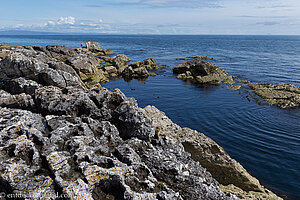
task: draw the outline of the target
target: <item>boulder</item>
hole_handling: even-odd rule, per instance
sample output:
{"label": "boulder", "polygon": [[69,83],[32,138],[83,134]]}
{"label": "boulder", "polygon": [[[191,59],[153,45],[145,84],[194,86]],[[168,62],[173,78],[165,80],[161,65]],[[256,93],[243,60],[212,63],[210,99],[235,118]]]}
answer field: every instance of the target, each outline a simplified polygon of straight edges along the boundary
{"label": "boulder", "polygon": [[107,72],[111,77],[112,75],[113,74],[117,75],[117,69],[113,66],[106,66],[108,67],[104,67],[105,72]]}
{"label": "boulder", "polygon": [[103,70],[98,69],[99,65],[99,62],[97,58],[87,55],[81,54],[83,55],[76,55],[72,57],[71,57],[65,62],[69,65],[72,66],[80,77],[86,84],[89,88],[90,87],[100,82],[101,83],[108,82],[109,80],[105,75]]}
{"label": "boulder", "polygon": [[85,55],[75,55],[67,59],[66,63],[74,68],[79,75],[80,71],[81,73],[86,74],[91,74],[96,72],[99,65],[97,58],[91,56]]}
{"label": "boulder", "polygon": [[16,94],[25,93],[31,95],[31,96],[34,95],[36,89],[42,86],[36,82],[32,80],[23,78],[24,77],[18,77],[20,78],[12,79],[8,79],[0,81],[0,88],[14,95]]}
{"label": "boulder", "polygon": [[33,50],[23,49],[17,49],[10,52],[4,59],[0,61],[0,66],[1,72],[5,74],[9,78],[13,79],[21,77],[32,80],[40,84],[45,85],[54,85],[60,87],[73,86],[83,88],[83,84],[78,76],[74,76],[76,72],[65,66],[61,67],[53,67],[56,65],[50,63],[50,67],[49,68],[47,56],[43,53],[38,53]]}
{"label": "boulder", "polygon": [[101,50],[102,49],[99,42],[86,42],[86,46],[87,50],[93,52],[97,52]]}
{"label": "boulder", "polygon": [[[226,71],[222,69],[217,66],[205,61],[198,59],[190,61],[178,65],[173,68],[173,72],[174,74],[178,74],[177,78],[184,80],[191,80],[196,83],[205,84],[219,85],[223,82],[226,83],[233,83],[233,79],[232,76],[228,75]],[[190,77],[192,76],[193,78]]]}
{"label": "boulder", "polygon": [[123,66],[127,66],[127,64],[130,60],[126,55],[122,54],[118,54],[117,56],[113,57],[111,61],[112,65],[116,67],[118,69],[122,68]]}
{"label": "boulder", "polygon": [[134,76],[135,78],[148,77],[149,75],[149,74],[146,68],[144,67],[138,67],[140,68],[136,68],[132,71],[134,71]]}
{"label": "boulder", "polygon": [[70,57],[77,54],[78,53],[74,50],[62,45],[48,45],[47,47],[46,45],[46,50],[50,52],[51,57],[55,59],[55,61],[59,61],[63,62],[67,60]]}
{"label": "boulder", "polygon": [[130,65],[133,69],[137,68],[144,67],[148,70],[155,70],[160,68],[164,68],[166,66],[158,65],[156,62],[153,58],[149,58],[147,59],[143,60],[145,61],[138,61],[130,64],[129,67]]}

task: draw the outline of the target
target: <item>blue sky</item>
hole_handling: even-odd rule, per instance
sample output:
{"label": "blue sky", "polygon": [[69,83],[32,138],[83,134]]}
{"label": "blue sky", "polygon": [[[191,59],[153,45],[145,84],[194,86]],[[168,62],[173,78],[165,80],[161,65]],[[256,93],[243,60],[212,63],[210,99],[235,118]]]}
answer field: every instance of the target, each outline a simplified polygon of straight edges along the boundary
{"label": "blue sky", "polygon": [[121,34],[279,34],[300,35],[300,0],[188,0],[110,0],[53,0],[49,1],[23,0],[0,0],[0,30],[7,30],[11,29],[56,32],[108,33]]}

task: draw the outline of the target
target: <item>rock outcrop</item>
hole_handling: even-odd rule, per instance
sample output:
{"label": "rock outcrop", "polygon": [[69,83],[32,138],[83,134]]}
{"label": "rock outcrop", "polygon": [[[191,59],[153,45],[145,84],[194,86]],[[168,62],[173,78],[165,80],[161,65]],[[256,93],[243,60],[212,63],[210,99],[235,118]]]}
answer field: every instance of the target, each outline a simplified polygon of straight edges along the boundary
{"label": "rock outcrop", "polygon": [[153,125],[153,121],[147,117],[143,109],[139,108],[135,99],[126,97],[120,90],[116,89],[112,92],[98,85],[88,90],[83,85],[81,81],[73,81],[71,85],[69,80],[78,80],[78,73],[89,74],[99,70],[94,59],[87,61],[88,56],[76,55],[70,56],[65,63],[53,61],[53,57],[42,51],[37,51],[32,47],[19,47],[14,50],[0,62],[1,74],[0,87],[0,195],[14,195],[21,199],[95,199],[99,200],[110,199],[126,199],[131,200],[154,199],[177,200],[189,199],[194,200],[205,199],[238,199],[236,196],[222,192],[216,179],[198,162],[193,159],[191,154],[185,151],[184,145],[179,142],[164,135]]}
{"label": "rock outcrop", "polygon": [[180,200],[189,199],[193,200],[220,199],[226,200],[242,198],[247,199],[281,199],[266,189],[237,162],[233,159],[218,145],[204,134],[176,125],[161,112],[154,107],[139,108],[135,99],[127,97],[119,90],[110,91],[97,84],[87,90],[86,85],[95,80],[92,76],[98,73],[106,77],[122,74],[129,69],[149,70],[159,68],[154,60],[150,59],[128,65],[129,59],[123,55],[104,58],[106,64],[101,66],[99,58],[74,53],[74,51],[59,45],[44,47],[36,46],[10,47],[8,54],[0,62],[0,194],[15,195],[20,199],[105,199],[121,199],[136,200],[149,199]]}
{"label": "rock outcrop", "polygon": [[178,74],[176,78],[186,81],[190,81],[194,83],[205,84],[220,85],[222,82],[227,83],[233,83],[233,79],[232,76],[228,75],[226,71],[224,69],[220,68],[219,67],[208,62],[204,61],[200,59],[199,59],[188,61],[186,62],[178,65],[173,68],[173,72],[174,74]]}
{"label": "rock outcrop", "polygon": [[86,47],[78,47],[74,49],[78,54],[83,54],[93,56],[113,55],[114,53],[111,48],[106,49],[102,48],[101,47],[99,42],[86,42]]}
{"label": "rock outcrop", "polygon": [[148,106],[143,109],[145,114],[152,122],[159,135],[164,135],[180,142],[184,147],[185,151],[190,152],[194,161],[197,161],[211,173],[214,178],[222,184],[221,189],[228,194],[231,192],[235,194],[242,199],[266,199],[270,200],[281,199],[269,190],[263,187],[256,178],[252,177],[240,164],[229,156],[224,150],[224,149],[211,139],[203,134],[188,128],[182,128],[174,123],[162,112],[153,106]]}
{"label": "rock outcrop", "polygon": [[0,43],[0,49],[8,49],[12,46],[10,44],[6,43]]}
{"label": "rock outcrop", "polygon": [[[80,85],[89,88],[98,83],[104,83],[113,78],[123,78],[127,81],[134,79],[144,80],[151,76],[157,75],[151,70],[156,70],[165,66],[158,65],[155,60],[151,58],[129,64],[130,60],[126,55],[120,54],[114,57],[100,56],[98,55],[107,55],[98,52],[105,51],[101,48],[99,43],[90,42],[87,47],[81,47],[80,52],[78,48],[75,50],[61,45],[35,46],[29,45],[22,47],[12,47],[4,42],[0,48],[0,78],[16,78],[21,77],[35,80],[36,82],[61,87]],[[38,70],[32,71],[35,66]]]}
{"label": "rock outcrop", "polygon": [[144,80],[148,78],[150,76],[154,76],[158,75],[151,71],[167,67],[162,65],[158,65],[156,61],[152,58],[149,58],[142,61],[139,61],[128,64],[130,60],[127,56],[126,56],[122,54],[114,57],[100,57],[101,60],[102,58],[105,63],[104,64],[104,71],[106,71],[107,72],[109,76],[118,77],[123,77],[125,81],[129,81],[133,79]]}
{"label": "rock outcrop", "polygon": [[33,80],[40,84],[49,85],[53,85],[59,87],[74,86],[83,88],[84,85],[78,76],[74,76],[74,74],[70,73],[70,68],[61,65],[60,68],[54,69],[52,62],[51,64],[52,57],[48,57],[44,52],[38,52],[30,49],[26,49],[22,47],[20,47],[13,50],[9,51],[8,55],[0,61],[0,70],[3,76],[11,79],[15,79],[20,77]]}
{"label": "rock outcrop", "polygon": [[300,87],[296,87],[295,85],[289,84],[280,83],[276,85],[275,85],[268,83],[264,84],[256,83],[252,83],[248,81],[242,81],[246,84],[253,90],[253,92],[262,98],[270,104],[275,105],[281,108],[295,108],[300,106]]}

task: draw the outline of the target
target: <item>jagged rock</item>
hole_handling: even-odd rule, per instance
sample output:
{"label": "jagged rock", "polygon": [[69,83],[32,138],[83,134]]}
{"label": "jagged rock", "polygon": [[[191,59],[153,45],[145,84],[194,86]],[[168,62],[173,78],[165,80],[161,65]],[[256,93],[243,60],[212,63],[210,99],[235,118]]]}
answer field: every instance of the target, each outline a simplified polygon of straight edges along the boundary
{"label": "jagged rock", "polygon": [[225,83],[233,83],[233,79],[232,76],[228,75],[225,70],[220,68],[217,66],[205,61],[198,59],[190,61],[178,65],[173,68],[173,72],[174,74],[178,74],[177,78],[179,79],[186,80],[190,80],[196,83],[205,84],[220,85],[222,81]]}
{"label": "jagged rock", "polygon": [[87,93],[82,90],[71,87],[67,87],[63,89],[58,88],[53,86],[48,86],[46,87],[41,87],[35,91],[35,99],[37,106],[41,113],[45,113],[57,115],[83,116],[81,115],[97,117],[101,115],[100,111],[95,104],[89,97]]}
{"label": "jagged rock", "polygon": [[108,48],[106,49],[102,48],[99,52],[102,54],[100,55],[114,55],[114,53],[112,49]]}
{"label": "jagged rock", "polygon": [[6,49],[8,49],[12,46],[10,44],[6,43],[0,43],[0,49],[3,49],[1,48]]}
{"label": "jagged rock", "polygon": [[[11,51],[9,55],[7,55],[4,59],[0,61],[0,69],[7,77],[12,78],[17,78],[21,77],[33,80],[43,85],[54,85],[60,87],[65,87],[69,85],[72,86],[77,86],[83,88],[81,81],[76,77],[73,76],[67,72],[64,72],[60,70],[56,70],[49,68],[48,64],[44,62],[37,59],[40,58],[36,52],[32,50],[25,50],[21,50]],[[41,59],[42,61],[46,59]],[[43,53],[42,55],[46,56]]]}
{"label": "jagged rock", "polygon": [[42,86],[36,82],[32,80],[23,78],[24,77],[18,77],[20,78],[12,79],[5,79],[2,81],[0,81],[0,88],[14,95],[15,94],[25,93],[31,95],[31,96],[34,95],[36,89]]}
{"label": "jagged rock", "polygon": [[106,71],[109,75],[110,76],[117,76],[117,72],[118,73],[116,68],[113,66],[106,66],[108,67],[104,67],[105,73]]}
{"label": "jagged rock", "polygon": [[5,58],[9,53],[10,51],[7,49],[3,49],[5,48],[1,49],[0,47],[0,62],[1,60],[1,59]]}
{"label": "jagged rock", "polygon": [[43,133],[44,129],[42,117],[38,114],[34,114],[29,111],[18,110],[16,109],[0,108],[0,155],[0,172],[0,191],[9,194],[22,194],[22,197],[34,197],[40,199],[45,199],[47,196],[56,194],[55,185],[49,174],[43,172],[41,165],[42,161],[40,157],[40,153],[36,146],[39,146],[39,139],[43,138]]}
{"label": "jagged rock", "polygon": [[114,66],[118,69],[120,69],[127,65],[130,60],[126,55],[122,54],[120,54],[116,55],[116,56],[112,58],[111,62],[113,66]]}
{"label": "jagged rock", "polygon": [[296,87],[295,85],[289,84],[280,83],[276,85],[275,85],[268,83],[265,84],[253,83],[246,81],[242,81],[246,84],[253,90],[255,94],[256,94],[262,98],[270,104],[273,105],[273,104],[281,108],[295,108],[300,106],[300,87]]}
{"label": "jagged rock", "polygon": [[96,52],[101,50],[101,47],[99,42],[86,42],[86,46],[87,50],[92,52]]}
{"label": "jagged rock", "polygon": [[99,43],[100,42],[86,42],[86,50],[87,50],[86,52],[84,48],[81,48],[81,50],[82,50],[86,53],[90,55],[96,56],[101,55],[113,55],[114,53],[110,48],[106,49],[102,48],[101,47]]}
{"label": "jagged rock", "polygon": [[[118,89],[111,92],[97,84],[88,90],[76,84],[75,78],[78,73],[90,75],[104,72],[98,68],[95,60],[88,64],[89,60],[81,61],[82,56],[73,56],[71,51],[63,46],[59,47],[47,46],[46,50],[39,47],[28,46],[11,48],[9,55],[0,61],[1,88],[0,92],[1,100],[10,99],[11,103],[3,102],[0,107],[0,192],[7,194],[25,194],[24,199],[52,199],[48,196],[58,196],[65,199],[154,199],[177,200],[220,199],[229,200],[238,199],[233,195],[222,192],[217,181],[202,165],[203,161],[198,162],[194,157],[207,158],[213,153],[222,158],[225,152],[216,144],[200,137],[202,143],[192,143],[195,132],[188,130],[186,134],[182,128],[177,136],[171,134],[167,135],[164,131],[174,130],[179,126],[173,125],[165,129],[163,121],[161,127],[157,126],[157,120],[149,118],[148,113],[139,107],[133,98],[128,98]],[[114,58],[115,64],[127,66],[127,59],[121,55]],[[197,145],[196,151],[188,154],[187,142]],[[72,56],[65,65],[57,60]],[[197,151],[201,153],[201,145],[206,145],[201,155],[194,155]],[[236,171],[229,171],[230,175],[235,177]],[[209,147],[219,148],[215,152]],[[253,182],[244,184],[250,187]],[[15,102],[22,98],[24,102]],[[50,52],[51,56],[47,55],[46,51]],[[13,88],[3,84],[10,84]],[[184,136],[184,140],[177,139]],[[215,167],[221,171],[219,166]],[[81,66],[86,64],[90,66]]]}
{"label": "jagged rock", "polygon": [[132,71],[134,72],[133,77],[137,78],[148,77],[149,75],[149,73],[145,67],[138,67],[140,68],[136,68]]}
{"label": "jagged rock", "polygon": [[26,109],[33,110],[35,108],[35,104],[31,96],[27,94],[23,93],[14,95],[12,95],[6,91],[0,90],[0,106],[4,107],[15,108]]}
{"label": "jagged rock", "polygon": [[62,45],[50,45],[46,46],[46,48],[50,53],[52,55],[50,56],[56,59],[56,61],[60,61],[64,62],[65,61],[70,57],[77,54],[78,53],[74,50]]}
{"label": "jagged rock", "polygon": [[145,117],[144,114],[140,108],[138,108],[136,101],[133,99],[129,99],[124,101],[114,110],[114,120],[122,138],[125,139],[132,138],[130,137],[135,137],[146,140],[150,140],[154,135],[155,132],[151,125],[152,125],[150,120]]}
{"label": "jagged rock", "polygon": [[85,55],[76,55],[74,56],[69,58],[66,62],[68,64],[73,67],[76,71],[78,73],[88,74],[92,74],[96,72],[97,70],[97,66],[99,66],[99,64],[97,58],[91,56]]}
{"label": "jagged rock", "polygon": [[143,110],[146,116],[153,121],[153,126],[157,129],[157,134],[161,135],[165,135],[174,139],[182,143],[184,147],[185,151],[191,153],[193,160],[197,161],[211,173],[213,177],[219,181],[223,185],[228,185],[232,184],[244,191],[244,193],[248,193],[253,192],[262,199],[272,199],[271,197],[277,197],[273,199],[282,199],[271,192],[262,186],[260,184],[258,180],[250,175],[240,164],[229,156],[224,150],[224,149],[211,139],[203,134],[188,128],[182,128],[174,123],[162,112],[153,106],[148,106]]}
{"label": "jagged rock", "polygon": [[94,57],[86,55],[76,55],[70,58],[65,62],[74,68],[79,75],[82,80],[86,82],[88,87],[90,87],[100,82],[103,83],[103,82],[107,82],[110,80],[105,76],[103,71],[98,69],[99,63],[98,59]]}

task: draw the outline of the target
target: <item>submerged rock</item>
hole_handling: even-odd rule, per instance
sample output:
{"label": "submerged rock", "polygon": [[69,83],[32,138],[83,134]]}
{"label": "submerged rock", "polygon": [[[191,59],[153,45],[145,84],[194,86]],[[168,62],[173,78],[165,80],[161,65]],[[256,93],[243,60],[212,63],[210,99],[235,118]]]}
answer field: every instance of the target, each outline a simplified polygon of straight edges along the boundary
{"label": "submerged rock", "polygon": [[275,85],[268,83],[265,84],[253,83],[246,81],[242,81],[246,84],[253,90],[255,94],[256,94],[272,105],[275,105],[281,108],[295,108],[300,106],[300,87],[296,87],[295,85],[289,84],[280,83],[276,85]]}
{"label": "submerged rock", "polygon": [[190,56],[186,58],[179,58],[175,60],[199,60],[197,59],[201,60],[203,59],[206,60],[214,60],[214,58],[207,56]]}
{"label": "submerged rock", "polygon": [[177,75],[178,73],[177,78],[182,80],[189,81],[196,83],[205,84],[220,85],[222,82],[227,83],[233,83],[233,79],[232,76],[228,75],[226,71],[222,69],[217,66],[205,61],[198,59],[190,61],[178,65],[173,68],[173,73]]}
{"label": "submerged rock", "polygon": [[228,88],[231,90],[232,90],[236,91],[234,90],[240,90],[241,89],[241,85],[234,85],[230,84],[229,86],[228,84]]}

